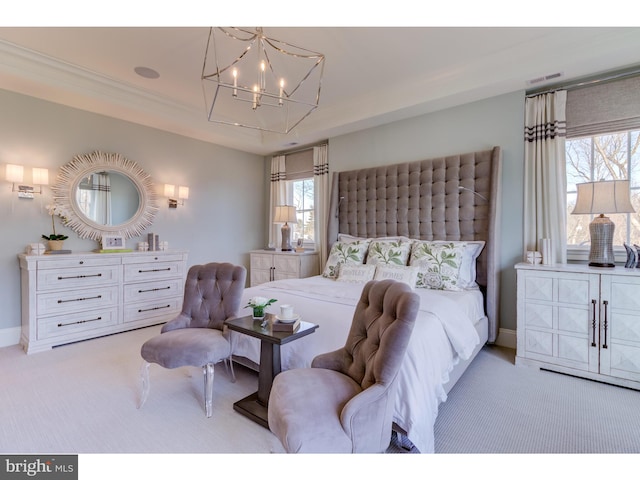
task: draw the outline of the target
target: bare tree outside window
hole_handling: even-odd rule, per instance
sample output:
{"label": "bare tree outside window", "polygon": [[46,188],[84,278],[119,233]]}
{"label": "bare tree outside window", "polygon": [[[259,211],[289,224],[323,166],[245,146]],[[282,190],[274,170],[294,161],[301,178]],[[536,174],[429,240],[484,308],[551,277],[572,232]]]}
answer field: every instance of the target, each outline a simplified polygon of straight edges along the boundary
{"label": "bare tree outside window", "polygon": [[315,242],[315,221],[314,198],[314,179],[312,178],[297,180],[292,180],[291,184],[293,195],[293,204],[296,208],[298,221],[296,225],[292,227],[292,237],[296,242],[300,237],[306,244]]}
{"label": "bare tree outside window", "polygon": [[631,202],[637,213],[608,215],[615,224],[614,245],[640,243],[640,131],[636,130],[566,140],[567,200],[567,246],[584,246],[590,243],[589,224],[594,216],[588,215],[571,215],[576,203],[576,184],[605,180],[630,180]]}

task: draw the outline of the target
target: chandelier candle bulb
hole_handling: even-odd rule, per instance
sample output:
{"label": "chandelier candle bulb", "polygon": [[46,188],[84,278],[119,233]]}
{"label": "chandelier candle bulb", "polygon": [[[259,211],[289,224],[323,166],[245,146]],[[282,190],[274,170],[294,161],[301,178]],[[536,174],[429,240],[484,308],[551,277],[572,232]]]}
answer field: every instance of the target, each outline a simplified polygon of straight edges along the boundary
{"label": "chandelier candle bulb", "polygon": [[261,91],[265,92],[265,63],[266,62],[262,61],[260,67],[260,87]]}
{"label": "chandelier candle bulb", "polygon": [[280,82],[279,100],[278,102],[281,107],[283,104],[284,85],[284,79],[281,79]]}
{"label": "chandelier candle bulb", "polygon": [[234,68],[232,73],[233,77],[233,96],[236,97],[237,97],[237,76],[238,74],[237,69]]}
{"label": "chandelier candle bulb", "polygon": [[253,91],[254,89],[253,98],[253,102],[252,107],[255,111],[258,105],[258,95],[257,90],[258,92],[258,87],[259,86],[255,85]]}

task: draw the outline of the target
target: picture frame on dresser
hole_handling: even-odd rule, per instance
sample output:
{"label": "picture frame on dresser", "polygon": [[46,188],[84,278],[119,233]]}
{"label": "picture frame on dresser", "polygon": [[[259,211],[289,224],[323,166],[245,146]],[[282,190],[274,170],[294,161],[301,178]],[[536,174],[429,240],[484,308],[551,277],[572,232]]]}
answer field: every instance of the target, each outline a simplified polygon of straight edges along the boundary
{"label": "picture frame on dresser", "polygon": [[123,249],[125,246],[125,241],[123,236],[119,235],[102,235],[101,242],[102,250],[112,250]]}

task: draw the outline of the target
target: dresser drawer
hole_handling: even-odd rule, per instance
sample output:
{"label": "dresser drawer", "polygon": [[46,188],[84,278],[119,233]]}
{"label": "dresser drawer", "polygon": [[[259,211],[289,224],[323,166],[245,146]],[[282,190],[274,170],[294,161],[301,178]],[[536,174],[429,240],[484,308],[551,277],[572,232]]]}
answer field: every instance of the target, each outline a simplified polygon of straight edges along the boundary
{"label": "dresser drawer", "polygon": [[181,253],[167,254],[156,252],[154,253],[149,253],[143,256],[138,255],[130,257],[126,257],[126,256],[122,258],[122,264],[128,265],[129,264],[142,264],[162,262],[181,262],[184,260],[184,256]]}
{"label": "dresser drawer", "polygon": [[153,282],[149,282],[136,284],[128,284],[124,286],[124,303],[141,302],[172,297],[183,297],[184,281],[180,278],[175,279],[170,279]]}
{"label": "dresser drawer", "polygon": [[63,313],[83,311],[91,309],[111,307],[118,304],[119,299],[118,292],[118,285],[108,287],[70,290],[48,293],[37,294],[37,313],[38,317],[61,314]]}
{"label": "dresser drawer", "polygon": [[124,306],[124,322],[127,323],[157,318],[161,321],[167,321],[178,315],[181,310],[182,298],[175,298],[162,299],[151,302],[146,302],[134,305],[128,304]]}
{"label": "dresser drawer", "polygon": [[37,265],[37,270],[50,269],[60,269],[76,267],[88,267],[114,265],[118,265],[121,263],[119,257],[111,257],[106,255],[92,254],[88,254],[85,256],[77,256],[75,255],[71,258],[67,257],[64,255],[59,255],[54,259],[38,260]]}
{"label": "dresser drawer", "polygon": [[37,328],[37,339],[41,340],[59,337],[68,337],[72,338],[75,335],[101,328],[117,325],[118,317],[116,306],[106,309],[102,309],[62,315],[45,318],[39,320]]}
{"label": "dresser drawer", "polygon": [[183,273],[183,262],[173,261],[171,262],[141,263],[124,265],[124,282],[127,283],[158,280],[172,278],[181,278]]}
{"label": "dresser drawer", "polygon": [[118,265],[109,265],[105,266],[84,266],[80,267],[51,270],[52,269],[37,270],[37,291],[47,291],[61,289],[73,289],[96,286],[115,284],[120,283],[120,277],[121,267]]}

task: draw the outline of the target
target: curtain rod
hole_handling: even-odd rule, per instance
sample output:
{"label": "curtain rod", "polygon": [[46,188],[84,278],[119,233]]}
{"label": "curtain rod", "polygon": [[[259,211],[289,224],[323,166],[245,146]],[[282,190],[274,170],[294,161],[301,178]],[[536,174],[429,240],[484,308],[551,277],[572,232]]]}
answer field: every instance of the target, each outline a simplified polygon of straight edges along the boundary
{"label": "curtain rod", "polygon": [[529,93],[526,94],[526,97],[530,97],[553,92],[559,90],[565,89],[569,90],[604,82],[621,79],[622,78],[640,75],[640,68],[635,68],[631,70],[613,72],[599,77],[593,77],[588,79],[578,80],[564,84],[560,84],[554,87],[546,87],[540,90],[533,90]]}

